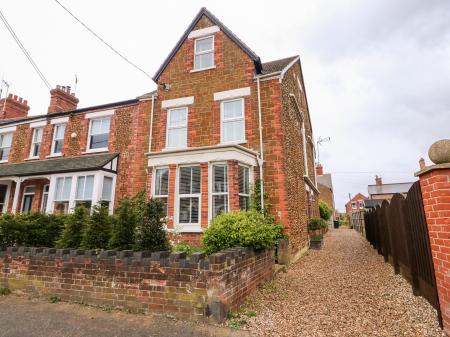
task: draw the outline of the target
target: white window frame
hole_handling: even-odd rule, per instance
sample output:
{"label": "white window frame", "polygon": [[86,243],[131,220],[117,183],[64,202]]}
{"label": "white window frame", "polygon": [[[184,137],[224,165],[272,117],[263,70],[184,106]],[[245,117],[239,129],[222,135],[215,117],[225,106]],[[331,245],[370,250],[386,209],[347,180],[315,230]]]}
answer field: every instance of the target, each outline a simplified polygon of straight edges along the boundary
{"label": "white window frame", "polygon": [[[9,148],[9,150],[7,158],[2,160],[0,157],[0,163],[4,163],[8,162],[10,153],[11,151],[13,138],[14,136],[14,132],[8,131],[10,132],[0,132],[0,149]],[[8,134],[11,135],[11,143],[9,147],[3,147],[3,137]]]}
{"label": "white window frame", "polygon": [[[42,194],[41,199],[40,212],[45,213],[46,213],[47,205],[49,197],[50,184],[44,184],[42,188]],[[44,196],[47,195],[47,200],[44,202],[45,199]],[[48,190],[46,192],[45,190],[47,186]]]}
{"label": "white window frame", "polygon": [[66,124],[64,123],[57,123],[59,124],[54,124],[53,136],[52,137],[51,156],[61,156],[62,154],[62,150],[61,148],[61,152],[55,152],[55,149],[56,141],[62,139],[56,139],[57,129],[60,127],[64,127],[64,131],[62,140],[63,142],[63,147],[64,145],[65,138]]}
{"label": "white window frame", "polygon": [[353,209],[357,209],[357,202],[351,202],[351,208]]}
{"label": "white window frame", "polygon": [[72,213],[75,207],[76,203],[76,190],[77,180],[79,176],[94,175],[94,182],[92,198],[92,205],[95,205],[101,202],[103,182],[103,177],[107,176],[113,179],[112,183],[111,200],[109,206],[109,214],[112,214],[114,209],[115,196],[116,180],[116,174],[101,170],[96,171],[84,171],[68,173],[55,174],[50,177],[49,199],[48,199],[46,212],[50,214],[54,212],[54,201],[56,186],[56,182],[57,178],[62,177],[72,177],[72,182],[69,200],[68,213]]}
{"label": "white window frame", "polygon": [[[40,155],[42,142],[43,142],[44,132],[44,127],[35,127],[33,129],[31,141],[30,151],[29,155],[29,159],[38,159]],[[36,132],[38,132],[39,129],[42,133],[41,134],[41,138],[39,142],[35,142],[35,138]],[[36,144],[39,144],[39,150],[37,155],[33,155],[34,149],[34,148]]]}
{"label": "white window frame", "polygon": [[[251,171],[252,171],[251,167],[248,166],[241,163],[238,163],[238,200],[241,196],[244,197],[248,197],[249,203],[250,206],[251,186]],[[240,193],[239,190],[239,168],[242,167],[248,170],[248,193]],[[240,201],[239,203],[239,208],[240,206]]]}
{"label": "white window frame", "polygon": [[[36,195],[36,185],[27,185],[23,187],[22,200],[21,206],[20,208],[21,212],[23,212],[24,202],[26,196],[32,195],[33,197],[33,202]],[[26,192],[26,189],[30,187],[33,187],[34,189],[34,191],[32,192]],[[32,206],[31,204],[31,208],[29,212],[32,212]]]}
{"label": "white window frame", "polygon": [[[92,193],[89,200],[85,198],[86,184],[88,175],[93,177],[93,185],[95,181],[95,174],[88,174],[86,175],[81,175],[77,176],[75,183],[76,184],[75,201],[75,206],[77,202],[90,201],[91,203],[91,209],[93,205],[94,207],[93,198],[93,189],[94,185],[92,188]],[[78,180],[83,177],[84,178],[83,189],[83,198],[77,198],[77,196]]]}
{"label": "white window frame", "polygon": [[[244,98],[237,98],[235,99],[225,100],[221,101],[220,110],[221,115],[220,118],[221,139],[221,143],[224,144],[239,144],[246,143],[246,134],[245,111],[245,103]],[[243,128],[243,132],[242,139],[238,140],[226,141],[224,141],[224,124],[228,122],[230,122],[241,121],[242,119]],[[238,118],[235,118],[237,117],[224,120],[224,104],[229,102],[233,102],[235,101],[239,101],[241,102],[242,110],[242,116]]]}
{"label": "white window frame", "polygon": [[[187,148],[188,146],[188,131],[189,111],[188,107],[184,106],[182,107],[171,108],[167,110],[166,135],[166,149],[178,149]],[[186,135],[185,144],[184,146],[176,147],[169,147],[169,130],[178,129],[183,129],[185,128],[186,130]],[[172,111],[177,110],[182,110],[182,109],[186,111],[186,125],[184,126],[180,126],[172,127],[169,125],[170,121],[170,116],[172,112]]]}
{"label": "white window frame", "polygon": [[2,213],[6,213],[8,210],[10,195],[11,189],[11,185],[12,181],[10,180],[6,181],[1,181],[1,185],[2,185],[6,186],[6,190],[5,201],[1,210]]}
{"label": "white window frame", "polygon": [[[209,206],[210,212],[210,219],[211,221],[214,217],[213,212],[214,212],[213,205],[213,197],[217,195],[227,195],[227,201],[225,213],[229,212],[230,210],[230,197],[229,192],[230,194],[229,183],[229,172],[228,163],[226,162],[214,162],[210,164],[209,176],[211,177],[210,180],[210,187],[209,200],[210,208]],[[226,181],[227,191],[225,192],[213,192],[214,190],[214,166],[225,166],[226,168]]]}
{"label": "white window frame", "polygon": [[[168,215],[168,201],[170,190],[170,170],[168,166],[160,166],[158,167],[154,167],[153,169],[152,182],[151,197],[157,199],[163,199],[163,198],[167,199],[166,206],[167,204],[167,217]],[[158,169],[159,170],[163,170],[164,169],[168,171],[168,188],[167,195],[157,194],[156,193],[156,186],[157,182],[156,178]]]}
{"label": "white window frame", "polygon": [[[196,164],[184,165],[177,166],[175,186],[174,217],[174,225],[179,226],[181,232],[201,232],[202,208],[202,181],[203,177],[200,163]],[[181,168],[186,168],[189,167],[199,167],[200,171],[200,192],[196,194],[180,194],[179,188],[180,178],[180,172]],[[198,203],[199,207],[198,216],[198,223],[179,223],[180,203],[180,198],[192,198],[197,196],[199,201]]]}
{"label": "white window frame", "polygon": [[89,124],[88,135],[86,153],[103,152],[108,151],[108,145],[105,147],[95,149],[91,149],[91,137],[92,125],[94,121],[98,121],[109,120],[108,139],[108,144],[109,142],[111,130],[111,117],[109,114],[108,116],[100,117],[93,118],[89,119]]}
{"label": "white window frame", "polygon": [[[210,69],[215,68],[215,59],[214,61],[215,55],[215,34],[197,38],[194,41],[194,51],[193,68],[192,72],[206,70]],[[196,56],[205,54],[209,54],[207,53],[212,53],[212,65],[207,67],[201,68],[196,68],[195,65],[195,60]],[[212,38],[212,49],[204,51],[198,52],[197,51],[197,41],[205,40],[211,38]]]}

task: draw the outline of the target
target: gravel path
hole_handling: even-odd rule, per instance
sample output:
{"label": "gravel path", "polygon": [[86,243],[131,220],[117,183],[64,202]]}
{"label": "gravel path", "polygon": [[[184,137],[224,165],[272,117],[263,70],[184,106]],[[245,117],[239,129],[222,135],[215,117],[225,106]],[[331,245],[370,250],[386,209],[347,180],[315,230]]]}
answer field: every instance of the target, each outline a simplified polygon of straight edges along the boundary
{"label": "gravel path", "polygon": [[425,337],[444,336],[437,323],[436,312],[422,297],[415,297],[412,293],[410,285],[402,276],[394,274],[392,266],[384,262],[382,257],[355,231],[348,229],[330,230],[326,236],[324,249],[317,251],[312,250],[295,264],[290,267],[288,273],[279,273],[275,280],[267,284],[250,298],[247,310],[256,310],[256,317],[248,319],[248,327],[252,333],[261,336],[340,336],[416,336]]}

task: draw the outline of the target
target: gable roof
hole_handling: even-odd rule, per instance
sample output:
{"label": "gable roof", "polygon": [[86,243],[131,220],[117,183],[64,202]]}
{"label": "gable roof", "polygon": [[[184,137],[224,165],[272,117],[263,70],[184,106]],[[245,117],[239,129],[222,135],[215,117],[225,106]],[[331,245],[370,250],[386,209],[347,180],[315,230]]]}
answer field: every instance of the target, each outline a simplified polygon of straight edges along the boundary
{"label": "gable roof", "polygon": [[352,202],[359,200],[367,200],[368,198],[362,194],[360,193],[359,193],[355,195],[351,200],[346,203],[346,205],[350,204]]}
{"label": "gable roof", "polygon": [[262,65],[262,69],[261,74],[264,74],[262,75],[283,71],[289,64],[295,60],[298,56],[291,56],[293,57],[289,57],[272,61],[263,63]]}
{"label": "gable roof", "polygon": [[216,17],[209,11],[203,6],[199,12],[188,27],[163,63],[153,77],[153,81],[157,82],[162,73],[170,62],[171,60],[187,38],[189,34],[202,17],[204,15],[220,28],[221,31],[226,35],[242,49],[254,62],[257,73],[261,73],[262,67],[261,61],[259,56],[254,52],[244,43],[229,29]]}

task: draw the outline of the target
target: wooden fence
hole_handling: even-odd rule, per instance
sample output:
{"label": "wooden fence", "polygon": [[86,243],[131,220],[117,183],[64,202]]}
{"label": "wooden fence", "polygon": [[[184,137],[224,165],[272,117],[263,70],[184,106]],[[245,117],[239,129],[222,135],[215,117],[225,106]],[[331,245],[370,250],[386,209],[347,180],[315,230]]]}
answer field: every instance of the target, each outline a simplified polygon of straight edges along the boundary
{"label": "wooden fence", "polygon": [[365,234],[364,215],[365,214],[364,210],[359,210],[349,214],[349,226],[354,229],[360,233],[364,236]]}
{"label": "wooden fence", "polygon": [[396,273],[400,273],[411,283],[414,294],[423,296],[438,312],[439,321],[442,328],[442,322],[431,251],[420,186],[420,182],[415,182],[408,192],[406,199],[400,194],[395,194],[390,203],[385,201],[374,209],[365,213],[365,222],[366,238],[383,257],[385,261],[392,264]]}

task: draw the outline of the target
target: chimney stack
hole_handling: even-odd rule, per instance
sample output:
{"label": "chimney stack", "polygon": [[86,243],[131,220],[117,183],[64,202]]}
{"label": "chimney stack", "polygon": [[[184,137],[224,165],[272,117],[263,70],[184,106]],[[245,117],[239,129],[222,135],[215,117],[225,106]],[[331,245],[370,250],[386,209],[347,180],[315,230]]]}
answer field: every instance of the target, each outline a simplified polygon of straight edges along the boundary
{"label": "chimney stack", "polygon": [[0,119],[4,119],[17,118],[27,117],[30,108],[27,101],[22,98],[16,95],[10,94],[6,98],[0,99]]}
{"label": "chimney stack", "polygon": [[420,170],[424,169],[426,165],[425,162],[424,158],[420,158],[419,162]]}
{"label": "chimney stack", "polygon": [[382,185],[382,177],[377,175],[376,174],[375,179],[376,185]]}
{"label": "chimney stack", "polygon": [[57,85],[56,88],[50,91],[51,96],[50,105],[48,109],[48,113],[61,112],[66,111],[75,110],[79,101],[75,96],[75,94],[71,92],[71,86],[63,86]]}
{"label": "chimney stack", "polygon": [[319,176],[323,175],[323,166],[319,163],[318,165],[317,163],[316,170],[316,175]]}

